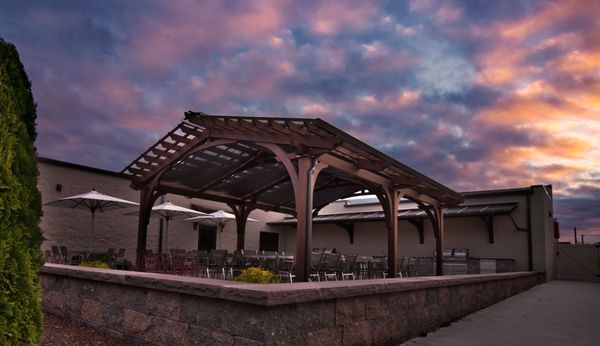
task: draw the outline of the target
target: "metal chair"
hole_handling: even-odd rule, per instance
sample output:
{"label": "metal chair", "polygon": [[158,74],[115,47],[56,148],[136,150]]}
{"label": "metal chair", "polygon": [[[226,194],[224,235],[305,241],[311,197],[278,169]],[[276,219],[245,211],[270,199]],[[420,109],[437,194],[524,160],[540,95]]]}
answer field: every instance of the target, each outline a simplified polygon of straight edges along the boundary
{"label": "metal chair", "polygon": [[348,277],[352,277],[352,280],[355,280],[355,273],[354,275],[356,261],[358,256],[355,254],[351,255],[348,255],[344,256],[345,261],[343,262],[340,261],[341,265],[340,275],[342,279],[342,280],[346,280]]}
{"label": "metal chair", "polygon": [[291,260],[284,260],[281,264],[279,268],[278,274],[280,278],[280,279],[284,279],[289,280],[290,283],[292,283],[295,276],[294,270],[295,264],[295,259]]}
{"label": "metal chair", "polygon": [[324,256],[322,253],[318,252],[312,252],[311,255],[311,268],[309,276],[309,280],[312,281],[313,278],[316,278],[316,281],[321,281],[320,276],[321,268],[323,264]]}
{"label": "metal chair", "polygon": [[210,251],[209,257],[210,255],[209,272],[209,278],[211,274],[213,279],[218,277],[216,276],[220,276],[220,278],[225,279],[227,274],[225,273],[227,262],[227,250],[215,250]]}
{"label": "metal chair", "polygon": [[329,281],[329,278],[333,278],[337,282],[337,278],[338,266],[340,262],[340,254],[336,253],[326,254],[327,257],[326,266],[324,266],[323,275],[325,281]]}
{"label": "metal chair", "polygon": [[387,258],[383,257],[373,257],[370,263],[369,278],[373,279],[380,278],[387,278]]}
{"label": "metal chair", "polygon": [[53,260],[54,263],[62,263],[63,261],[59,247],[55,245],[54,245],[50,248],[52,248]]}
{"label": "metal chair", "polygon": [[401,278],[404,277],[403,272],[406,272],[407,269],[406,266],[408,262],[406,256],[400,256],[402,257],[398,257],[397,267],[398,269],[397,276]]}

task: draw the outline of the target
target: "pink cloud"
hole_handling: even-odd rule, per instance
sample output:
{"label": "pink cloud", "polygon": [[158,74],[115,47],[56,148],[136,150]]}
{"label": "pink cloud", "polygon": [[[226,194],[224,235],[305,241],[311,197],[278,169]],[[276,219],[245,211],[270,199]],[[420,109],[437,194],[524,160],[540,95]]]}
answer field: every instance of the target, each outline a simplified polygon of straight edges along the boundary
{"label": "pink cloud", "polygon": [[328,1],[318,6],[310,16],[310,26],[313,31],[321,35],[333,35],[343,30],[359,30],[366,27],[372,23],[374,17],[378,14],[378,10],[374,3],[361,1],[341,1]]}
{"label": "pink cloud", "polygon": [[200,58],[209,54],[208,50],[228,47],[242,42],[249,43],[265,42],[267,38],[277,34],[281,30],[284,17],[283,11],[286,3],[277,1],[245,2],[242,9],[233,10],[223,3],[217,2],[198,2],[186,0],[167,2],[162,15],[143,18],[130,41],[130,45],[126,47],[133,60],[143,68],[152,69],[163,69],[193,55]]}

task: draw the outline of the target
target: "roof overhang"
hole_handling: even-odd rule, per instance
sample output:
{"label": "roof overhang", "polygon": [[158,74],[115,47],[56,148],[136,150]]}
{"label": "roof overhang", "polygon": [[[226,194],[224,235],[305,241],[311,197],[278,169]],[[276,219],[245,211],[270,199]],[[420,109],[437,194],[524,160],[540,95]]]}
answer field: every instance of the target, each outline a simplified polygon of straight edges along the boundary
{"label": "roof overhang", "polygon": [[[497,204],[485,204],[462,206],[455,206],[443,208],[443,214],[445,218],[468,217],[507,215],[517,208],[517,203],[499,203]],[[345,213],[325,215],[319,215],[313,218],[313,223],[361,222],[365,222],[384,221],[385,217],[383,211],[377,211],[375,212]],[[425,210],[416,208],[414,209],[398,210],[398,220],[423,219],[428,217]],[[285,219],[267,223],[270,225],[296,225],[296,218],[285,218]]]}

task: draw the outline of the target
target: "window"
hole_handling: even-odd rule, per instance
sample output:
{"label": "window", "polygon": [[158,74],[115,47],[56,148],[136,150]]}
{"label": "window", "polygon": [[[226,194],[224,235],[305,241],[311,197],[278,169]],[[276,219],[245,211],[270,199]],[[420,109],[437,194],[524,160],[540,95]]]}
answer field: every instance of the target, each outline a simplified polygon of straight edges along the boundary
{"label": "window", "polygon": [[259,250],[270,251],[278,251],[278,238],[279,234],[278,233],[266,232],[260,232],[260,237]]}
{"label": "window", "polygon": [[198,224],[198,250],[209,250],[216,249],[216,226]]}

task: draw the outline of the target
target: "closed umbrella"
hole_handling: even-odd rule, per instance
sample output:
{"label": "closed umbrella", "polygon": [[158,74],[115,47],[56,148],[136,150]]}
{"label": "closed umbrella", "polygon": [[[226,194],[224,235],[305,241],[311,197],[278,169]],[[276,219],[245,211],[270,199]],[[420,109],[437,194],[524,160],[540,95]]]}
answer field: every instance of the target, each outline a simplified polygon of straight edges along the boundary
{"label": "closed umbrella", "polygon": [[[191,209],[179,206],[168,201],[166,202],[152,207],[151,216],[156,217],[164,218],[165,222],[165,244],[164,248],[168,250],[168,235],[169,221],[171,220],[184,219],[192,217],[203,216],[207,216],[208,214]],[[128,213],[125,215],[135,215],[139,212],[134,212],[132,213]]]}
{"label": "closed umbrella", "polygon": [[87,209],[91,211],[91,226],[90,243],[89,247],[91,253],[93,250],[94,220],[96,211],[104,212],[116,209],[120,209],[139,205],[138,203],[103,194],[94,189],[91,191],[83,194],[62,198],[45,204],[45,205],[75,209]]}

